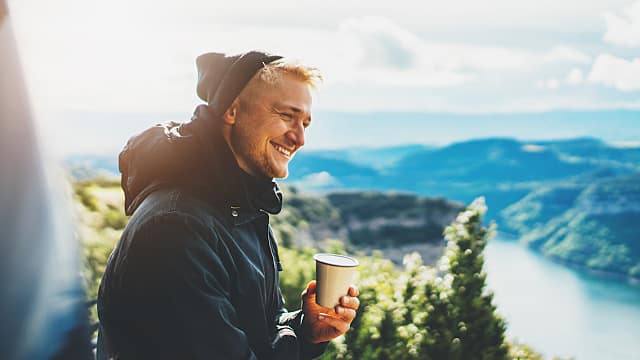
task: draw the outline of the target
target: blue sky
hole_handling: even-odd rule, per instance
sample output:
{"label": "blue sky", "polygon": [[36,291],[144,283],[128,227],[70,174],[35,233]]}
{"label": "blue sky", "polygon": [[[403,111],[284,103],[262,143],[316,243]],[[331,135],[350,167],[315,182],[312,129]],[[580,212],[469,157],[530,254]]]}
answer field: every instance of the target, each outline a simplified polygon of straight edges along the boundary
{"label": "blue sky", "polygon": [[[314,110],[320,113],[404,113],[498,115],[536,114],[565,110],[583,112],[640,110],[640,0],[550,0],[530,1],[512,0],[392,1],[322,1],[290,0],[274,2],[187,0],[182,1],[120,0],[104,1],[88,0],[8,0],[36,112],[48,131],[77,114],[101,114],[84,119],[86,127],[103,115],[122,118],[166,117],[187,113],[198,103],[195,93],[195,56],[206,51],[239,52],[254,48],[265,49],[320,68],[326,79],[314,98]],[[409,123],[398,123],[399,129],[410,129],[410,142],[434,142],[424,136],[437,124],[421,128]],[[534,123],[509,123],[515,134],[538,134],[528,130]],[[566,133],[547,125],[547,136],[564,137]],[[358,128],[348,124],[341,131],[358,137]],[[318,133],[325,134],[334,127],[318,125]],[[387,123],[370,131],[388,133]],[[317,144],[335,143],[318,135]],[[485,126],[502,134],[504,126]],[[633,131],[612,138],[637,136]],[[372,135],[372,145],[384,142]]]}

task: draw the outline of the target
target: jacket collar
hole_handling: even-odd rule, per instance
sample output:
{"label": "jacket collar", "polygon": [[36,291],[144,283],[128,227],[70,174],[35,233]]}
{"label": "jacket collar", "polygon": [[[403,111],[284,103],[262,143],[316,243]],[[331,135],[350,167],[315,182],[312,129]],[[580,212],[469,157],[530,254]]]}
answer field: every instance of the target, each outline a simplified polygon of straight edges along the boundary
{"label": "jacket collar", "polygon": [[216,123],[219,119],[213,118],[206,105],[200,105],[196,109],[190,123],[182,124],[181,131],[195,135],[200,145],[201,153],[199,157],[203,171],[201,180],[201,184],[216,207],[221,208],[230,215],[233,223],[240,224],[253,220],[263,214],[276,214],[280,212],[282,207],[282,194],[276,182],[267,178],[257,178],[247,174],[239,167],[231,150],[222,136],[220,128]]}

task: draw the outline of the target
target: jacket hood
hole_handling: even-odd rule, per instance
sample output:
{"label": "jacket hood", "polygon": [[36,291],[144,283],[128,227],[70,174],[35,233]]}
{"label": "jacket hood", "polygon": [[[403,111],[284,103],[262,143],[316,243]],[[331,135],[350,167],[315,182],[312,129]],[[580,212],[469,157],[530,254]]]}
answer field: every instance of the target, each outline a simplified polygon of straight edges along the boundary
{"label": "jacket hood", "polygon": [[280,213],[282,203],[282,195],[276,182],[271,179],[252,177],[239,168],[233,154],[224,140],[214,117],[209,111],[206,105],[199,105],[195,110],[191,120],[185,123],[169,122],[158,124],[129,139],[119,156],[119,169],[121,173],[121,184],[125,197],[125,215],[132,215],[147,196],[156,190],[168,186],[185,186],[205,196],[214,206],[241,207],[248,207],[274,214]]}

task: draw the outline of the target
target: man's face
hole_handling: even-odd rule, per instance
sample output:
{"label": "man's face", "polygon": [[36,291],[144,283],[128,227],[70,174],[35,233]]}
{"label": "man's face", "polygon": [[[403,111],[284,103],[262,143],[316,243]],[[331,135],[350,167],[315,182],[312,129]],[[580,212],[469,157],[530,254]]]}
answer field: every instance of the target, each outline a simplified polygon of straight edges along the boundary
{"label": "man's face", "polygon": [[247,104],[243,105],[237,114],[235,123],[231,128],[230,144],[240,167],[248,173],[255,176],[265,176],[269,178],[286,178],[288,174],[288,163],[305,142],[304,133],[311,121],[310,110],[312,100],[309,86],[305,83],[286,74],[277,84],[263,86],[252,93]]}

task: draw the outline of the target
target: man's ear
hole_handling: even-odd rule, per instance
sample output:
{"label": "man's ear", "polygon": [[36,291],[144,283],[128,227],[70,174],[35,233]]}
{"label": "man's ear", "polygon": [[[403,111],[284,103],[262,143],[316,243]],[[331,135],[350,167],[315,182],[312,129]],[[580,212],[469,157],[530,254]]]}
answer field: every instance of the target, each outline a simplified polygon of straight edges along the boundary
{"label": "man's ear", "polygon": [[223,119],[226,124],[229,125],[233,125],[235,124],[239,108],[239,100],[237,97],[228,108],[223,115]]}

